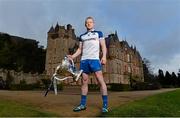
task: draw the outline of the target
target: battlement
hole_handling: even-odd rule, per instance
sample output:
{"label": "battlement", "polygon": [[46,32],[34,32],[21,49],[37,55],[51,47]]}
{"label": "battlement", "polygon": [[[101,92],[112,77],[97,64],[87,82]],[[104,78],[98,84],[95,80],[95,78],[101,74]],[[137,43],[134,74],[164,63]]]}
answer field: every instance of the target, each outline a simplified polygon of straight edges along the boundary
{"label": "battlement", "polygon": [[66,25],[66,27],[64,26],[62,26],[57,23],[55,27],[53,26],[51,26],[51,27],[47,33],[48,33],[48,37],[50,37],[50,39],[63,38],[75,38],[75,36],[74,29],[73,29],[71,24]]}
{"label": "battlement", "polygon": [[73,29],[71,24],[67,24],[65,28],[65,26],[62,26],[57,23],[55,27],[53,26],[52,25],[48,32],[48,34],[54,33],[58,33],[60,30],[64,30],[66,32],[70,31],[74,31],[74,29]]}

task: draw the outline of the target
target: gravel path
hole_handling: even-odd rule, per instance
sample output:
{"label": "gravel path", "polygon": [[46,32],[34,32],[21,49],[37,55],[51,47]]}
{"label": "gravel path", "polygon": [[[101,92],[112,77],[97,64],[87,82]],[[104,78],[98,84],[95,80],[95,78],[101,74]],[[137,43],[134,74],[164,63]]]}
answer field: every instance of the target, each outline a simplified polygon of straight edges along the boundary
{"label": "gravel path", "polygon": [[[6,99],[16,101],[22,104],[28,105],[32,105],[46,111],[52,112],[60,115],[61,116],[75,116],[73,117],[79,116],[83,117],[84,116],[99,116],[101,113],[102,100],[99,92],[89,92],[87,99],[87,108],[85,111],[79,112],[73,112],[73,110],[72,110],[75,106],[79,104],[80,98],[80,88],[74,87],[76,88],[68,87],[70,88],[65,88],[64,90],[59,92],[57,96],[52,92],[50,92],[46,97],[42,96],[44,95],[44,91],[8,91],[0,90],[0,98],[2,99]],[[162,89],[160,90],[146,91],[116,92],[108,92],[109,96],[109,105],[110,109],[111,109],[126,103],[132,101],[144,98],[145,97],[164,92],[175,90],[176,89]]]}

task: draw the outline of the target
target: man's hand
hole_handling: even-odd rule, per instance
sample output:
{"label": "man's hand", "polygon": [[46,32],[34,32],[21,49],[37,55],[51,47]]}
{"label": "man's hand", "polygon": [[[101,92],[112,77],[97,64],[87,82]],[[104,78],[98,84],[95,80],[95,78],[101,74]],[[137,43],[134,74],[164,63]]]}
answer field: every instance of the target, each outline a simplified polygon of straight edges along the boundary
{"label": "man's hand", "polygon": [[80,55],[82,51],[82,42],[80,42],[79,45],[79,47],[73,55],[67,55],[68,58],[73,60],[74,59]]}
{"label": "man's hand", "polygon": [[105,65],[107,60],[106,57],[107,51],[105,41],[106,40],[102,39],[101,38],[100,43],[102,50],[103,55],[101,59],[101,64],[104,65]]}
{"label": "man's hand", "polygon": [[67,57],[73,60],[73,56],[71,55],[67,55]]}
{"label": "man's hand", "polygon": [[105,65],[107,60],[105,57],[102,57],[101,62],[102,65]]}

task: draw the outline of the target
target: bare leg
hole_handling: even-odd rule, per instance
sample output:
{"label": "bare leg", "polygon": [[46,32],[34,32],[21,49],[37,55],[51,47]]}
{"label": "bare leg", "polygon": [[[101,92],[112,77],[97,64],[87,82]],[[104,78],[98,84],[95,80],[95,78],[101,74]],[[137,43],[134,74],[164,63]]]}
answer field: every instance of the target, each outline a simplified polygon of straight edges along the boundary
{"label": "bare leg", "polygon": [[89,79],[88,74],[84,73],[82,75],[83,78],[82,79],[81,93],[81,100],[80,105],[79,105],[75,108],[72,110],[76,112],[79,111],[87,109],[86,108],[86,102],[88,90],[88,77]]}
{"label": "bare leg", "polygon": [[107,95],[107,87],[103,77],[102,71],[99,71],[95,72],[95,75],[100,85],[101,94],[103,95]]}
{"label": "bare leg", "polygon": [[82,78],[83,76],[82,81],[81,91],[82,93],[80,94],[84,95],[87,95],[88,91],[88,82],[89,78],[88,74],[84,73],[82,75]]}

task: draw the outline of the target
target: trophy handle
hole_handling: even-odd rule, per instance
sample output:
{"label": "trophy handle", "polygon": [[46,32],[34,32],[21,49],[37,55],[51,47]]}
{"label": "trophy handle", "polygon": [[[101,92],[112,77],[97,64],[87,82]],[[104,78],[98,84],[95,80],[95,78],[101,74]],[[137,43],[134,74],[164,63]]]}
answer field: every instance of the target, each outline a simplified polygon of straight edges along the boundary
{"label": "trophy handle", "polygon": [[65,58],[68,58],[68,59],[71,63],[74,68],[74,63],[73,59],[69,58],[68,57],[69,56],[65,56]]}
{"label": "trophy handle", "polygon": [[54,77],[55,79],[61,81],[68,79],[73,78],[72,76],[65,77],[63,78],[59,78],[55,76]]}
{"label": "trophy handle", "polygon": [[74,64],[74,63],[73,59],[70,59],[72,66],[75,67]]}

